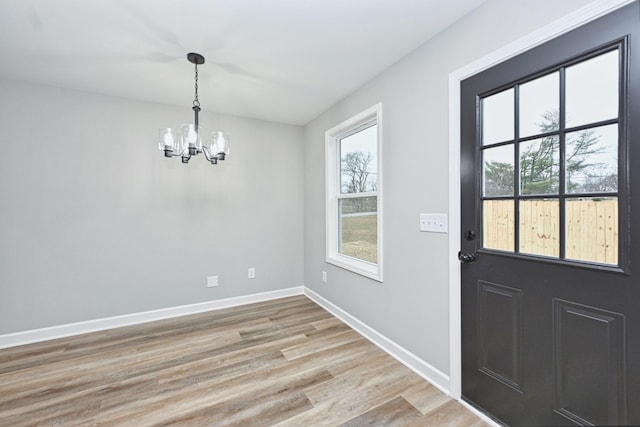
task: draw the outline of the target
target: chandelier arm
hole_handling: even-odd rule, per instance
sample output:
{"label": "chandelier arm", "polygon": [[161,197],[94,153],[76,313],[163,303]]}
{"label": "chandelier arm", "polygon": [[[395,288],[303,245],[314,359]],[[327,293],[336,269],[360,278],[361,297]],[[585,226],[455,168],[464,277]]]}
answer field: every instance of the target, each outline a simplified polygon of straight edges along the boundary
{"label": "chandelier arm", "polygon": [[165,157],[177,157],[182,156],[185,151],[184,149],[180,151],[174,150],[169,150],[165,149],[164,151],[165,153]]}
{"label": "chandelier arm", "polygon": [[[172,150],[170,156],[168,157],[186,157],[189,159],[192,156],[188,155],[188,150],[183,148],[184,149],[178,150]],[[185,153],[187,153],[187,155],[185,156]]]}
{"label": "chandelier arm", "polygon": [[202,149],[206,159],[209,161],[210,161],[209,151],[207,147],[203,145]]}
{"label": "chandelier arm", "polygon": [[202,150],[202,151],[204,154],[206,159],[213,164],[217,164],[218,159],[217,155],[212,155],[207,147],[203,145]]}

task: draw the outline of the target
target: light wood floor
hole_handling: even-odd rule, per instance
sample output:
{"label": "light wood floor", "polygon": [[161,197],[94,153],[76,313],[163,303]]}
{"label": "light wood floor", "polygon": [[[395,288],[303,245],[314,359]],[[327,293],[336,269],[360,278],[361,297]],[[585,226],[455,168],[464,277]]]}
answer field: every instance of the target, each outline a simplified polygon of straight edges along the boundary
{"label": "light wood floor", "polygon": [[307,298],[299,296],[29,345],[0,350],[0,426],[64,425],[113,425],[144,426],[149,425],[272,426],[487,426],[481,420],[389,356]]}

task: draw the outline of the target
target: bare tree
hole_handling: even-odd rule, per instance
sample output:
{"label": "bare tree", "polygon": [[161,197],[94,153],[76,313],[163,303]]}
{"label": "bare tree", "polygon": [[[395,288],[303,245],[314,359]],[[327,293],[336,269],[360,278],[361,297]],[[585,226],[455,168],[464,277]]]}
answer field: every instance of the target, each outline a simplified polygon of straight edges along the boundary
{"label": "bare tree", "polygon": [[373,173],[370,169],[370,165],[372,161],[372,157],[371,153],[355,152],[349,152],[341,159],[342,187],[343,193],[358,193],[372,191],[376,191],[376,181]]}
{"label": "bare tree", "polygon": [[[376,173],[372,166],[373,158],[371,153],[355,152],[350,152],[341,158],[341,189],[343,193],[363,193],[377,191],[377,186]],[[377,197],[372,196],[343,199],[341,207],[342,213],[376,212],[377,208]]]}
{"label": "bare tree", "polygon": [[[566,185],[568,191],[575,192],[600,190],[598,191],[615,191],[617,184],[617,174],[607,174],[603,177],[592,173],[602,167],[600,163],[592,161],[594,155],[604,153],[604,148],[599,145],[600,138],[593,129],[587,129],[576,133],[572,144],[566,144],[565,165],[567,180]],[[557,136],[547,136],[540,139],[539,143],[520,153],[520,185],[524,194],[542,194],[557,193],[559,181],[559,141]],[[489,196],[514,194],[514,173],[513,164],[500,162],[485,162],[485,194]],[[549,111],[543,115],[542,120],[538,125],[541,133],[556,132],[559,127],[559,111]],[[586,175],[586,183],[579,183],[573,178],[577,175]]]}

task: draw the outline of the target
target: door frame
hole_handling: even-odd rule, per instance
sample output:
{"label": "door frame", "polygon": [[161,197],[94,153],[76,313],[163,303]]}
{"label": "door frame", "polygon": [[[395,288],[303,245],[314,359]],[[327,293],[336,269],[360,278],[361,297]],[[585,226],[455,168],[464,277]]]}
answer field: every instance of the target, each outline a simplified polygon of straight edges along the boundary
{"label": "door frame", "polygon": [[461,276],[460,263],[457,257],[461,239],[460,226],[461,222],[460,213],[460,109],[460,87],[461,81],[557,37],[587,23],[632,3],[637,0],[598,0],[548,25],[449,74],[449,213],[450,218],[449,241],[449,333],[450,340],[449,394],[452,398],[461,401],[462,368],[461,339]]}

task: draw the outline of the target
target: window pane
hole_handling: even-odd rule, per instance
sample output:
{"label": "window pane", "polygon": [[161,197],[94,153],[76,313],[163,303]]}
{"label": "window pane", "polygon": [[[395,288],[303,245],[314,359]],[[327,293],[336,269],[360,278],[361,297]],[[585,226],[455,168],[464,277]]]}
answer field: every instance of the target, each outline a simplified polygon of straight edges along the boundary
{"label": "window pane", "polygon": [[619,74],[618,63],[618,51],[616,50],[566,68],[566,127],[572,127],[618,117]]}
{"label": "window pane", "polygon": [[568,133],[566,139],[566,185],[568,193],[617,192],[618,186],[618,124],[610,125],[576,132]]}
{"label": "window pane", "polygon": [[532,200],[521,200],[519,203],[519,252],[523,253],[548,256],[553,257],[559,257],[559,203],[558,199],[536,199]]}
{"label": "window pane", "polygon": [[559,130],[559,71],[521,85],[519,95],[519,133],[520,137],[525,137]]}
{"label": "window pane", "polygon": [[377,124],[369,127],[340,140],[340,152],[341,166],[340,165],[341,194],[377,191]]}
{"label": "window pane", "polygon": [[514,193],[514,146],[510,144],[504,146],[496,147],[483,150],[483,193],[485,197],[506,196],[512,196]]}
{"label": "window pane", "polygon": [[559,136],[550,136],[543,138],[520,143],[520,180],[521,194],[525,195],[532,194],[558,194],[559,186]]}
{"label": "window pane", "polygon": [[486,248],[514,252],[514,220],[515,216],[514,207],[514,200],[485,200],[483,203],[483,247]]}
{"label": "window pane", "polygon": [[514,137],[514,90],[510,89],[482,99],[482,144],[485,145],[512,140]]}
{"label": "window pane", "polygon": [[341,254],[349,256],[373,263],[377,263],[377,197],[363,197],[343,199],[339,199],[339,250]]}
{"label": "window pane", "polygon": [[618,261],[618,200],[616,196],[606,198],[578,198],[566,200],[566,257],[570,259],[617,265]]}

